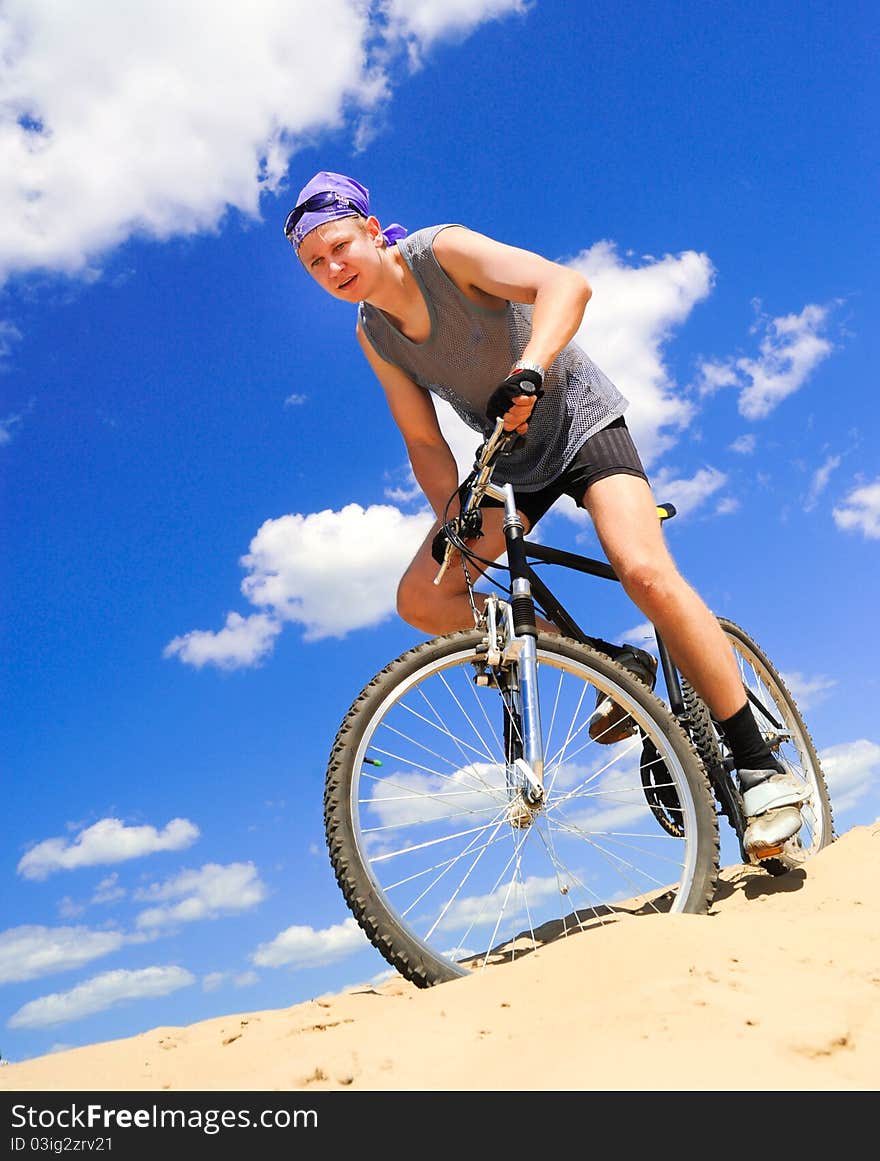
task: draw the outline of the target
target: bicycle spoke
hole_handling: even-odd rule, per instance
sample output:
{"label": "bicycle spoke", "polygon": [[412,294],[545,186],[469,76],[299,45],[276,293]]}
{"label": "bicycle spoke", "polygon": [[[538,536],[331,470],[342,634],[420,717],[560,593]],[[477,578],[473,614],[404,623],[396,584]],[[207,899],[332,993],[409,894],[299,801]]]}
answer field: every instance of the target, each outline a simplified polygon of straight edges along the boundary
{"label": "bicycle spoke", "polygon": [[740,676],[749,698],[758,727],[775,757],[787,772],[805,783],[811,795],[800,810],[805,824],[794,840],[785,847],[782,862],[774,873],[801,863],[828,843],[833,838],[833,820],[827,787],[816,752],[796,705],[780,676],[759,648],[744,632],[732,623],[722,620],[721,624],[733,650]]}
{"label": "bicycle spoke", "polygon": [[[518,674],[484,668],[490,681],[477,686],[473,650],[449,648],[376,694],[357,733],[348,803],[358,857],[368,871],[370,905],[408,946],[406,963],[444,964],[452,976],[527,953],[558,935],[587,929],[614,916],[685,908],[697,871],[695,838],[698,830],[682,760],[648,712],[634,703],[641,733],[607,747],[587,736],[597,692],[614,694],[612,673],[590,669],[570,643],[561,650],[552,642],[538,650],[539,690],[544,737],[544,799],[534,803],[525,792],[524,777],[513,760],[527,748],[519,713]],[[677,838],[663,815],[659,821],[642,779],[659,802],[684,800]],[[715,824],[708,791],[703,783],[705,823]],[[660,758],[643,757],[643,734],[650,740]],[[388,772],[370,764],[381,758]]]}

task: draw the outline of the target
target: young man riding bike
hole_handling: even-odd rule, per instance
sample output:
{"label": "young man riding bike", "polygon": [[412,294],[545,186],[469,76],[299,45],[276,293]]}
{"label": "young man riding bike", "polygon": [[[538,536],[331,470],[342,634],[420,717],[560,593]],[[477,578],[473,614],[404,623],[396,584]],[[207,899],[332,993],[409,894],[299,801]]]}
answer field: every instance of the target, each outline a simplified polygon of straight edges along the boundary
{"label": "young man riding bike", "polygon": [[[469,426],[485,438],[493,425],[490,415],[504,415],[505,428],[529,436],[496,469],[495,482],[510,482],[527,532],[563,493],[588,511],[603,549],[629,597],[662,635],[676,664],[719,721],[735,762],[747,820],[744,849],[760,858],[797,833],[802,823],[799,806],[809,796],[805,784],[782,769],[759,733],[731,649],[714,615],[680,574],[666,546],[650,485],[623,417],[628,401],[573,340],[593,291],[580,274],[529,251],[509,246],[458,224],[435,225],[409,234],[397,224],[384,229],[370,211],[367,189],[347,176],[323,171],[306,183],[284,229],[306,271],[330,296],[358,307],[357,336],[404,440],[414,475],[437,518],[400,582],[397,605],[401,618],[430,636],[472,626],[473,620],[462,570],[448,569],[438,587],[436,550],[447,502],[459,487],[457,463],[442,434],[431,395],[446,399]],[[595,741],[616,741],[631,729],[614,703],[600,700],[589,729]],[[504,549],[501,506],[485,501],[480,555],[494,560]],[[624,645],[614,658],[653,688],[657,661],[644,651]]]}

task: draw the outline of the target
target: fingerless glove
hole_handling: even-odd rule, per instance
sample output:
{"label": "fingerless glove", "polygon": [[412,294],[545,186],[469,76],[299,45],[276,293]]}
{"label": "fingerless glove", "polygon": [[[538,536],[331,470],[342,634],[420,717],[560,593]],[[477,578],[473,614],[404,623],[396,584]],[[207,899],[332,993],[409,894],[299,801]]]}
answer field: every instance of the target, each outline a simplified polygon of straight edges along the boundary
{"label": "fingerless glove", "polygon": [[490,397],[486,410],[487,417],[493,421],[505,415],[517,397],[534,395],[539,400],[544,394],[542,385],[543,379],[539,372],[528,369],[520,369],[515,371],[503,381]]}

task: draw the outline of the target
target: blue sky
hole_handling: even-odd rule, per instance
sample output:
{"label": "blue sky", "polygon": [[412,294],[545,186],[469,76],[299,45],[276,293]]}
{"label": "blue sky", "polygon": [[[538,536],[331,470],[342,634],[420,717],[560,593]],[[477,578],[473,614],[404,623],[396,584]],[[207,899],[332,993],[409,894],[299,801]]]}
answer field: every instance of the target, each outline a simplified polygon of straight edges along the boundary
{"label": "blue sky", "polygon": [[[0,864],[0,1054],[10,1060],[233,1012],[283,1007],[378,976],[385,964],[359,937],[334,881],[324,847],[321,802],[327,756],[342,715],[374,671],[421,638],[393,615],[395,581],[429,523],[382,396],[353,338],[354,313],[307,282],[280,230],[297,191],[318,168],[347,171],[369,187],[379,220],[420,226],[453,221],[579,267],[595,288],[578,340],[632,401],[628,416],[659,493],[680,507],[667,537],[681,568],[715,610],[745,626],[789,677],[823,758],[841,832],[880,816],[876,601],[880,519],[877,382],[877,130],[876,13],[866,4],[568,4],[555,0],[253,2],[244,7],[183,0],[119,5],[85,0],[61,14],[49,0],[8,0],[0,14],[0,390],[3,855]],[[572,596],[583,621],[608,636],[641,640],[643,618],[614,588],[586,579]],[[597,546],[583,514],[561,506],[540,525],[542,538],[591,553]],[[461,464],[468,465],[475,440],[444,411],[440,420]]]}

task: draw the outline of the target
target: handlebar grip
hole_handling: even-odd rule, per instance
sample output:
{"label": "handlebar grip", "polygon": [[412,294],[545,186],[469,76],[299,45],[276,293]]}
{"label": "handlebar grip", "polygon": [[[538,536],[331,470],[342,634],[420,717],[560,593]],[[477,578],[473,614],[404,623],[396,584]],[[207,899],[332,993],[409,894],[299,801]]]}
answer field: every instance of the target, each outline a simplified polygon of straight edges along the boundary
{"label": "handlebar grip", "polygon": [[538,372],[523,369],[505,379],[489,398],[486,408],[486,414],[489,419],[496,420],[504,415],[510,408],[515,398],[522,396],[533,396],[539,400],[544,394],[542,385],[543,380]]}

